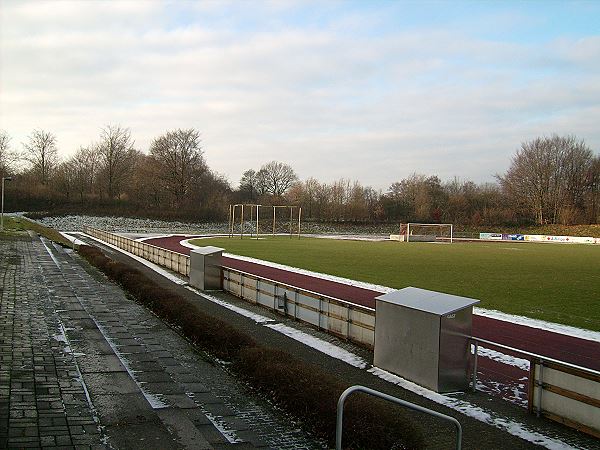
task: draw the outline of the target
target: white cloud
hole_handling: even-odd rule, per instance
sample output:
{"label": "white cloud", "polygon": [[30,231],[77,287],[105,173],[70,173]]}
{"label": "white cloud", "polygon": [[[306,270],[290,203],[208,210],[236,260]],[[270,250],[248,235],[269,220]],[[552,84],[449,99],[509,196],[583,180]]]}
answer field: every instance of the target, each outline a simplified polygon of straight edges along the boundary
{"label": "white cloud", "polygon": [[[61,153],[66,156],[97,138],[101,126],[115,122],[131,128],[139,149],[146,150],[154,136],[174,127],[196,127],[201,131],[209,165],[236,182],[244,170],[275,158],[291,163],[302,177],[312,176],[328,182],[340,177],[352,178],[385,190],[391,183],[413,172],[490,181],[495,173],[504,171],[520,142],[540,134],[574,133],[598,150],[600,142],[599,118],[600,90],[597,83],[600,62],[600,37],[575,38],[559,37],[538,44],[479,39],[467,30],[414,27],[377,33],[372,30],[389,20],[389,10],[371,10],[362,22],[356,11],[339,16],[315,3],[313,16],[331,14],[322,26],[290,20],[290,13],[302,8],[304,3],[252,3],[252,11],[238,3],[82,2],[4,2],[0,10],[0,127],[13,136],[13,143],[23,142],[34,127],[56,132]],[[511,13],[498,22],[509,28]]]}

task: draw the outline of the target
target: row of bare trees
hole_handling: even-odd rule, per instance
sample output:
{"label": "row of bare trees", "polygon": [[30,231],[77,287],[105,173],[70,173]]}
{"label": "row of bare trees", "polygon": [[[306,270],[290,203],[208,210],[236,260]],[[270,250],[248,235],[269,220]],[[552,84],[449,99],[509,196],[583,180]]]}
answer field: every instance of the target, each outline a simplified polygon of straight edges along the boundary
{"label": "row of bare trees", "polygon": [[[240,201],[268,203],[277,200],[302,205],[305,218],[326,221],[393,221],[446,222],[476,225],[508,224],[534,222],[538,224],[553,223],[573,224],[578,223],[597,223],[600,219],[600,158],[582,141],[573,136],[551,136],[524,142],[513,158],[506,174],[496,176],[498,183],[476,184],[470,181],[453,180],[443,183],[438,177],[415,174],[392,184],[385,193],[351,180],[341,179],[331,183],[322,183],[312,177],[299,182],[291,167],[274,161],[263,166],[259,171],[249,170],[243,174],[237,194]],[[277,190],[271,186],[282,187]]]}
{"label": "row of bare trees", "polygon": [[598,214],[600,186],[600,156],[594,154],[585,142],[573,136],[556,136],[539,138],[532,141],[523,143],[512,159],[511,166],[505,175],[497,177],[505,194],[513,200],[519,209],[530,214],[538,224],[563,222],[568,223],[594,222],[598,221]]}
{"label": "row of bare trees", "polygon": [[311,177],[301,181],[291,166],[277,160],[243,172],[238,189],[234,190],[224,178],[210,170],[204,158],[199,130],[178,129],[165,132],[153,140],[147,153],[137,150],[129,129],[109,124],[101,130],[97,142],[79,148],[73,156],[62,161],[58,157],[57,140],[53,133],[34,129],[19,153],[13,149],[8,134],[0,130],[0,176],[16,175],[11,188],[15,189],[22,208],[37,209],[43,207],[52,208],[67,204],[74,210],[88,210],[90,205],[122,205],[126,213],[202,219],[225,218],[228,204],[234,202],[302,205],[304,218],[321,221],[449,222],[476,225],[524,223],[597,223],[600,219],[600,158],[583,141],[571,136],[551,136],[524,142],[514,156],[507,173],[496,176],[498,183],[477,184],[456,178],[443,183],[437,176],[415,174],[393,183],[384,193],[347,178],[325,184]]}
{"label": "row of bare trees", "polygon": [[353,222],[382,222],[386,221],[399,222],[448,222],[474,225],[512,223],[519,219],[497,184],[481,184],[455,179],[443,184],[438,177],[414,174],[406,178],[392,184],[387,192],[378,191],[355,180],[340,179],[330,183],[323,183],[313,178],[293,183],[283,196],[276,197],[266,194],[250,197],[250,190],[241,188],[237,193],[239,201],[250,202],[257,201],[262,204],[283,203],[302,205],[304,218],[318,221]]}
{"label": "row of bare trees", "polygon": [[[117,204],[132,212],[198,218],[219,218],[224,215],[231,191],[229,184],[220,176],[211,172],[205,161],[201,144],[200,132],[194,129],[180,129],[168,131],[154,139],[147,154],[137,150],[129,129],[114,125],[108,125],[102,129],[97,142],[78,149],[74,155],[63,161],[59,160],[55,134],[41,130],[33,130],[20,153],[11,149],[9,136],[4,132],[0,132],[0,174],[16,174],[12,187],[17,192],[11,198],[18,201],[21,208],[59,207],[67,205],[72,209],[88,210],[95,206],[107,209]],[[21,170],[15,169],[20,164]]]}

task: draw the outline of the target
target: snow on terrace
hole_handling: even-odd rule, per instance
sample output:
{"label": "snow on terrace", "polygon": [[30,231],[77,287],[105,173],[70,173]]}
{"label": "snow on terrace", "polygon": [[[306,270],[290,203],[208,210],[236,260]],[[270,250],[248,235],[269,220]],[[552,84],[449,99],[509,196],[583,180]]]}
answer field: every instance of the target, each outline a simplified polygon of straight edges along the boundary
{"label": "snow on terrace", "polygon": [[109,217],[77,215],[67,215],[69,216],[47,217],[35,220],[43,225],[63,231],[82,231],[84,226],[88,226],[108,231],[127,232],[146,232],[150,233],[154,232],[163,233],[169,232],[186,233],[207,233],[222,232],[226,231],[227,227],[225,223],[212,222],[206,223],[196,222],[162,221],[163,220],[107,216]]}
{"label": "snow on terrace", "polygon": [[[38,222],[61,231],[82,231],[84,225],[109,231],[120,232],[157,233],[187,233],[191,234],[228,233],[228,222],[194,222],[168,221],[153,219],[107,216],[66,215],[64,216],[50,216],[35,220]],[[336,225],[305,222],[302,226],[302,232],[310,234],[314,237],[328,237],[334,235],[342,239],[353,239],[376,240],[386,239],[390,233],[397,232],[396,226],[378,225]],[[249,226],[247,232],[252,231]]]}

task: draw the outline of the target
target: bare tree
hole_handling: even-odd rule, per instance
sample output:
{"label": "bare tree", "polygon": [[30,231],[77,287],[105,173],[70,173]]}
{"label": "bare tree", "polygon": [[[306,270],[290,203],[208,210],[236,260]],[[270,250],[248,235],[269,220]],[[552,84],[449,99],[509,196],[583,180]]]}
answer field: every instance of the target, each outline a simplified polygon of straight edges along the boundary
{"label": "bare tree", "polygon": [[200,143],[200,132],[194,129],[168,131],[154,140],[150,148],[150,155],[156,161],[157,175],[166,191],[172,195],[176,207],[181,206],[188,197],[192,188],[198,184],[203,174],[208,170],[203,155]]}
{"label": "bare tree", "polygon": [[110,199],[120,196],[123,184],[129,173],[132,165],[134,153],[133,147],[134,143],[129,129],[118,126],[109,125],[102,129],[101,134],[100,142],[97,146],[97,151],[100,156],[102,172],[104,176],[106,185],[106,193]]}
{"label": "bare tree", "polygon": [[264,183],[264,188],[265,192],[273,196],[282,196],[287,190],[298,178],[296,174],[290,165],[276,161],[272,161],[262,166],[258,173],[260,178]]}
{"label": "bare tree", "polygon": [[248,169],[243,173],[239,183],[239,190],[242,196],[243,200],[255,201],[259,192],[258,180],[256,171],[252,169]]}
{"label": "bare tree", "polygon": [[58,165],[58,160],[56,142],[56,137],[53,133],[42,130],[34,130],[29,137],[29,142],[23,144],[24,149],[23,158],[31,164],[31,171],[42,185],[47,185],[53,170]]}
{"label": "bare tree", "polygon": [[52,184],[57,192],[58,193],[63,196],[66,201],[70,201],[71,197],[76,185],[76,168],[71,159],[70,159],[57,165],[54,171],[52,182]]}
{"label": "bare tree", "polygon": [[600,223],[600,155],[596,155],[593,159],[585,178],[588,187],[585,198],[586,221],[590,223]]}
{"label": "bare tree", "polygon": [[578,140],[573,136],[562,137],[555,135],[551,137],[536,138],[532,141],[522,143],[521,147],[512,159],[511,165],[505,176],[497,176],[505,193],[529,211],[533,216],[538,224],[549,222],[555,223],[559,220],[561,213],[572,215],[572,211],[583,207],[583,199],[586,188],[585,175],[588,171],[592,163],[593,153],[582,140]]}
{"label": "bare tree", "polygon": [[0,129],[0,177],[3,177],[12,172],[12,166],[16,158],[15,154],[11,151],[10,144],[11,137],[4,131]]}
{"label": "bare tree", "polygon": [[93,193],[94,185],[97,179],[100,163],[100,155],[94,148],[88,147],[80,147],[75,154],[68,161],[72,169],[72,189],[78,194],[80,201],[84,200],[85,196]]}

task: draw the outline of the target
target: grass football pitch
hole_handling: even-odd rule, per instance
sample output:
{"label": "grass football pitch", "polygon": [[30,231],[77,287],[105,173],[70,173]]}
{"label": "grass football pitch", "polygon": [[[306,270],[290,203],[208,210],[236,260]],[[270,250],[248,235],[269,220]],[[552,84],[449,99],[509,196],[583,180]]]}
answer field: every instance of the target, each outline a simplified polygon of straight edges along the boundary
{"label": "grass football pitch", "polygon": [[[252,257],[324,273],[396,288],[411,286],[480,299],[480,307],[600,331],[600,246],[532,243],[413,243],[356,241],[312,238],[293,238],[277,236],[258,240],[237,237],[210,239],[210,245],[221,247],[230,253]],[[206,239],[193,241],[198,245],[209,245]]]}

